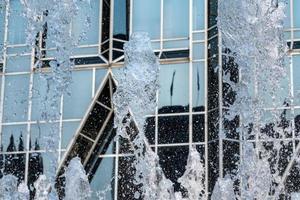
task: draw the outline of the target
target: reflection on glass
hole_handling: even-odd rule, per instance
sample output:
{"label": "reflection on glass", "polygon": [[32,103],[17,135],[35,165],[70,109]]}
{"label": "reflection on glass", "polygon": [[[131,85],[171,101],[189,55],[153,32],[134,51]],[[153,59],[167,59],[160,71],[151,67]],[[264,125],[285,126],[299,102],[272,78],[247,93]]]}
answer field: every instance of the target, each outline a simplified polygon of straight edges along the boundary
{"label": "reflection on glass", "polygon": [[192,90],[193,96],[193,111],[204,111],[204,97],[205,91],[204,68],[204,63],[202,62],[198,62],[200,63],[193,63],[193,92]]}
{"label": "reflection on glass", "polygon": [[114,3],[114,30],[113,28],[114,34],[113,32],[114,38],[116,38],[126,40],[128,40],[129,28],[129,9],[130,5],[129,4],[129,0],[115,0]]}
{"label": "reflection on glass", "polygon": [[28,104],[29,88],[29,75],[14,75],[10,76],[6,76],[4,96],[4,115],[3,117],[5,122],[9,122],[26,121],[27,119]]}
{"label": "reflection on glass", "polygon": [[174,190],[176,191],[180,191],[180,184],[176,181],[182,176],[185,171],[185,167],[187,163],[187,160],[189,152],[189,147],[187,146],[180,146],[178,147],[162,147],[158,148],[159,163],[162,168],[166,178],[170,179],[174,184]]}
{"label": "reflection on glass", "polygon": [[139,191],[139,186],[136,186],[134,176],[135,178],[135,168],[133,164],[134,160],[134,157],[120,157],[119,160],[118,165],[119,163],[118,178],[118,199],[122,200],[133,199],[141,199],[141,196],[140,198],[136,198],[134,197],[138,197],[134,194]]}
{"label": "reflection on glass", "polygon": [[164,3],[164,27],[163,31],[164,35],[164,38],[188,37],[189,33],[188,31],[189,29],[189,1],[175,0],[165,0]]}
{"label": "reflection on glass", "polygon": [[160,144],[177,143],[184,143],[188,142],[189,134],[188,128],[189,122],[189,116],[169,116],[165,117],[159,117],[158,120],[158,141]]}
{"label": "reflection on glass", "polygon": [[[44,135],[52,135],[54,134],[49,134],[54,131],[56,136],[58,136],[59,128],[59,124],[57,123],[53,124],[47,123],[41,123],[43,124],[38,123],[36,124],[31,125],[30,140],[30,148],[31,150],[35,150],[36,148],[40,149],[44,149]],[[57,144],[58,145],[58,141]],[[56,147],[58,148],[58,146]]]}
{"label": "reflection on glass", "polygon": [[160,85],[158,107],[159,105],[159,113],[168,113],[187,112],[188,110],[189,85],[188,76],[188,64],[171,64],[167,65],[162,65],[160,69],[159,79]]}
{"label": "reflection on glass", "polygon": [[27,143],[27,132],[26,125],[4,125],[2,131],[2,149],[1,151],[13,152],[18,151],[23,151],[27,149],[26,145]]}
{"label": "reflection on glass", "polygon": [[101,199],[100,197],[102,197],[102,199],[108,200],[113,200],[114,198],[114,168],[115,158],[97,158],[101,161],[99,166],[91,181],[91,187],[93,192],[92,195],[92,199]]}
{"label": "reflection on glass", "polygon": [[157,22],[160,22],[160,0],[150,0],[152,1],[146,0],[139,0],[137,1],[133,1],[133,32],[141,31],[146,32],[148,32],[151,39],[159,39],[160,37],[160,23]]}
{"label": "reflection on glass", "polygon": [[204,134],[205,136],[204,132],[205,126],[204,119],[204,115],[193,115],[193,142],[204,142]]}
{"label": "reflection on glass", "polygon": [[0,155],[0,159],[2,156],[2,160],[4,157],[3,168],[1,169],[0,176],[2,172],[5,175],[9,175],[9,174],[13,175],[18,178],[18,183],[22,183],[20,182],[24,181],[25,169],[25,163],[26,155],[24,154],[6,154],[6,155]]}

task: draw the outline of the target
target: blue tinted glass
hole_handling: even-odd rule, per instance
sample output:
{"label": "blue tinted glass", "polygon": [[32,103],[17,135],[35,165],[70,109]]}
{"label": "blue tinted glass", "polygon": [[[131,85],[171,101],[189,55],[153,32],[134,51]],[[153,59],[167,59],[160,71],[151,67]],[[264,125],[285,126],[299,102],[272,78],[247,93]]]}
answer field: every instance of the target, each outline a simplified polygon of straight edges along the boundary
{"label": "blue tinted glass", "polygon": [[[205,90],[204,69],[204,62],[200,62],[198,63],[193,63],[193,107],[195,110],[199,110],[203,111],[204,109],[204,98]],[[203,108],[200,107],[203,106]]]}
{"label": "blue tinted glass", "polygon": [[4,99],[4,115],[3,117],[5,122],[27,121],[28,106],[29,90],[29,75],[9,75],[11,76],[6,76],[5,84]]}
{"label": "blue tinted glass", "polygon": [[150,36],[151,39],[159,39],[160,35],[160,0],[150,0],[152,1],[146,0],[136,0],[134,1],[133,2],[133,32],[141,31],[148,32]]}
{"label": "blue tinted glass", "polygon": [[24,44],[26,39],[26,33],[25,35],[27,24],[27,23],[24,17],[22,16],[23,12],[23,7],[20,1],[21,0],[10,0],[10,12],[8,26],[8,38],[9,44]]}
{"label": "blue tinted glass", "polygon": [[124,38],[125,35],[127,38],[127,31],[129,27],[129,20],[127,20],[127,16],[130,14],[127,15],[127,0],[115,0],[114,3],[114,28],[113,33],[114,31],[114,36],[118,35],[118,38]]}
{"label": "blue tinted glass", "polygon": [[300,104],[300,99],[299,101],[300,97],[300,57],[298,54],[297,56],[293,56],[293,77],[294,97],[295,95],[294,101],[295,105],[299,106]]}
{"label": "blue tinted glass", "polygon": [[12,57],[8,57],[7,59],[6,72],[26,72],[30,71],[31,67],[31,57],[25,56],[14,56]]}
{"label": "blue tinted glass", "polygon": [[[79,40],[80,35],[81,37],[84,32],[86,34],[85,35],[83,39],[79,42],[80,45],[87,44],[98,44],[99,36],[99,14],[100,16],[99,9],[99,0],[91,0],[89,5],[83,1],[79,1],[78,3],[80,8],[77,16],[73,19],[72,28],[72,32],[74,35],[75,39]],[[89,27],[86,25],[88,20],[90,22]]]}
{"label": "blue tinted glass", "polygon": [[[113,191],[114,185],[114,165],[115,161],[113,160],[116,158],[99,158],[101,161],[99,166],[91,182],[91,187],[93,192],[92,195],[92,199],[101,199],[110,200],[114,199],[114,195]],[[103,198],[98,198],[101,197]]]}
{"label": "blue tinted glass", "polygon": [[[54,109],[55,108],[50,108],[46,101],[54,95],[54,93],[52,89],[50,89],[47,83],[47,80],[40,73],[36,73],[35,75],[34,73],[33,84],[33,88],[32,107],[32,116],[31,116],[33,120],[41,120],[42,118],[42,114],[46,112],[50,112],[50,109]],[[59,113],[60,109],[60,105],[59,105],[56,112]]]}
{"label": "blue tinted glass", "polygon": [[299,10],[300,6],[300,1],[298,0],[294,0],[293,10],[294,16],[294,27],[296,28],[300,28],[300,14]]}
{"label": "blue tinted glass", "polygon": [[5,5],[5,1],[1,1],[0,4],[0,59],[1,59],[3,47],[4,37],[4,28],[5,22],[4,24],[5,20],[5,9],[6,9]]}
{"label": "blue tinted glass", "polygon": [[69,89],[70,93],[65,95],[64,96],[64,110],[63,115],[64,119],[75,118],[82,118],[88,107],[92,99],[92,72],[93,71],[90,70],[86,71],[73,71],[72,76],[72,82],[69,87]]}
{"label": "blue tinted glass", "polygon": [[189,93],[189,83],[188,79],[189,65],[186,63],[182,64],[177,64],[161,65],[160,69],[159,80],[160,81],[159,100],[158,105],[161,112],[181,112],[187,109]]}
{"label": "blue tinted glass", "polygon": [[2,139],[3,151],[10,151],[8,152],[15,151],[23,151],[27,149],[27,126],[25,125],[7,125],[2,127]]}
{"label": "blue tinted glass", "polygon": [[204,29],[205,19],[205,11],[204,7],[205,1],[203,0],[193,0],[193,30],[200,30]]}
{"label": "blue tinted glass", "polygon": [[287,0],[287,2],[285,10],[286,17],[284,21],[284,26],[287,28],[291,27],[291,21],[290,23],[291,18],[290,14],[291,16],[290,7],[290,1],[292,0]]}
{"label": "blue tinted glass", "polygon": [[70,142],[72,138],[75,134],[77,129],[79,126],[80,122],[63,122],[62,136],[62,140],[61,147],[62,149],[66,149]]}
{"label": "blue tinted glass", "polygon": [[164,38],[188,37],[189,33],[189,1],[175,0],[165,0],[164,3],[164,28],[163,30],[164,34]]}

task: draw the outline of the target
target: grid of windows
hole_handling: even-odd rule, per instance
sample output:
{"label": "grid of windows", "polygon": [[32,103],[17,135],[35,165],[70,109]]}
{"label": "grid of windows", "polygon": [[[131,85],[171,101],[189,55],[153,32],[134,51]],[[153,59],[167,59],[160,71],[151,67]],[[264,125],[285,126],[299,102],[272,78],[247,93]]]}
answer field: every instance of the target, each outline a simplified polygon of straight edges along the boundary
{"label": "grid of windows", "polygon": [[[147,118],[147,132],[151,146],[161,156],[161,164],[168,178],[175,182],[184,170],[184,165],[180,168],[174,159],[187,159],[189,145],[194,144],[204,153],[205,140],[204,133],[206,131],[204,123],[206,114],[205,102],[206,86],[206,54],[205,30],[206,22],[206,1],[156,0],[152,1],[144,0],[91,0],[91,8],[81,6],[79,13],[69,29],[75,37],[80,37],[81,30],[84,26],[85,15],[89,13],[91,25],[87,32],[86,39],[81,41],[74,50],[71,59],[75,59],[75,67],[72,73],[72,82],[69,88],[69,93],[62,96],[60,100],[60,105],[57,111],[61,113],[55,122],[59,128],[58,162],[70,154],[75,147],[72,142],[78,131],[84,129],[83,122],[88,119],[86,114],[94,99],[98,94],[98,88],[103,85],[108,76],[113,75],[123,64],[123,53],[122,46],[128,39],[130,33],[137,31],[144,31],[149,33],[155,53],[160,58],[161,68],[159,76],[161,88],[157,96],[158,106]],[[1,58],[1,107],[0,111],[1,127],[0,135],[1,148],[0,157],[3,161],[4,173],[13,172],[15,164],[5,165],[5,160],[21,161],[19,167],[21,171],[20,179],[31,185],[40,173],[46,173],[49,162],[41,141],[44,133],[49,130],[50,125],[42,120],[43,101],[46,97],[47,82],[39,73],[47,73],[47,68],[39,72],[35,70],[35,63],[40,62],[46,63],[53,58],[54,44],[51,43],[51,35],[47,35],[47,25],[39,35],[37,46],[30,49],[25,43],[26,20],[22,16],[22,5],[19,0],[11,0],[0,6],[0,28]],[[112,136],[105,138],[103,151],[99,151],[94,160],[96,168],[89,166],[94,176],[90,177],[93,190],[107,190],[106,199],[122,199],[126,196],[132,196],[134,185],[130,184],[130,174],[125,169],[131,167],[132,159],[132,151],[128,145],[128,141],[115,141]],[[86,144],[88,136],[76,144]],[[41,58],[36,57],[36,51],[40,51]],[[95,116],[99,116],[102,112],[96,111]],[[180,187],[176,182],[176,191]],[[169,169],[170,164],[175,167]],[[172,92],[169,90],[172,84]],[[109,121],[103,122],[108,125]]]}
{"label": "grid of windows", "polygon": [[[137,189],[130,181],[134,170],[131,165],[133,161],[132,150],[126,140],[113,140],[115,131],[107,131],[107,135],[100,136],[100,132],[97,128],[94,136],[88,134],[97,125],[93,125],[84,133],[85,125],[88,124],[90,109],[100,94],[104,94],[107,78],[111,76],[123,66],[123,46],[132,32],[144,31],[149,33],[154,51],[160,60],[161,68],[159,76],[160,82],[160,90],[157,96],[158,107],[147,116],[146,131],[150,145],[160,158],[160,163],[167,177],[174,182],[176,191],[181,190],[177,178],[183,174],[190,146],[194,144],[203,156],[206,170],[205,181],[207,196],[211,192],[217,178],[236,169],[231,163],[237,161],[240,148],[240,139],[236,130],[240,120],[227,121],[221,117],[234,100],[234,93],[229,92],[231,87],[222,82],[222,73],[230,73],[233,80],[238,82],[238,68],[234,64],[233,58],[228,58],[221,48],[221,37],[216,26],[217,8],[217,0],[91,0],[91,7],[80,6],[79,14],[70,27],[70,31],[75,37],[79,37],[85,22],[85,15],[89,14],[91,23],[86,35],[86,39],[81,41],[74,50],[71,59],[75,60],[76,65],[72,73],[72,82],[68,93],[60,98],[59,118],[53,122],[59,126],[59,142],[57,159],[62,165],[73,152],[73,148],[82,149],[73,144],[85,145],[85,151],[92,151],[94,144],[100,150],[93,154],[92,165],[86,160],[85,167],[89,169],[92,188],[96,191],[105,190],[105,199],[122,199],[131,197]],[[46,62],[53,59],[54,44],[45,41],[51,41],[51,35],[47,35],[47,27],[39,34],[37,47],[31,48],[25,45],[26,20],[22,16],[22,6],[19,0],[9,0],[7,4],[0,1],[0,81],[1,85],[0,108],[0,142],[1,146],[0,157],[0,167],[4,168],[3,173],[18,172],[16,176],[30,184],[38,177],[33,174],[46,173],[49,160],[41,141],[44,132],[49,131],[49,124],[42,120],[43,101],[46,97],[47,83],[35,69],[36,62]],[[289,53],[289,80],[286,96],[292,98],[288,106],[283,106],[282,110],[292,122],[292,133],[281,139],[289,142],[288,147],[297,152],[300,148],[297,144],[299,140],[300,124],[300,84],[299,80],[300,68],[300,15],[296,10],[300,5],[298,0],[288,0],[285,36],[291,49]],[[111,127],[109,113],[105,113],[97,109],[90,124],[96,123],[95,118],[105,114],[103,127]],[[109,111],[105,102],[100,101],[100,107]],[[219,138],[219,132],[225,130],[225,138]],[[20,164],[5,164],[5,160],[18,162]],[[42,57],[36,58],[36,51],[40,51]],[[74,143],[79,134],[82,141]],[[47,69],[43,69],[41,73],[47,73]],[[100,142],[95,142],[99,134]]]}

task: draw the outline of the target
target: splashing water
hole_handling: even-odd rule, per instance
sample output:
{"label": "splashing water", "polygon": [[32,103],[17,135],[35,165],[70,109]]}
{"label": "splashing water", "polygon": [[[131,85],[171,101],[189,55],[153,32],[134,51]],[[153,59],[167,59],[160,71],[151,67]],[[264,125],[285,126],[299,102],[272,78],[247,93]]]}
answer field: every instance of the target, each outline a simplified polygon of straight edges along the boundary
{"label": "splashing water", "polygon": [[[240,70],[239,83],[230,82],[229,73],[224,72],[223,81],[229,83],[236,94],[236,100],[230,108],[226,117],[230,120],[239,115],[240,123],[239,131],[242,142],[242,152],[240,156],[240,161],[238,174],[238,178],[241,182],[241,195],[242,199],[266,199],[270,193],[275,182],[279,180],[279,171],[271,172],[269,160],[273,159],[273,169],[278,169],[278,159],[273,158],[279,155],[273,155],[261,142],[255,142],[255,146],[247,144],[248,139],[253,138],[257,141],[260,139],[267,139],[274,140],[283,137],[286,131],[278,122],[282,121],[281,114],[276,108],[282,107],[283,102],[289,97],[284,86],[287,70],[284,59],[286,54],[286,47],[283,37],[284,30],[283,26],[285,3],[280,0],[220,0],[218,10],[218,26],[221,32],[224,46],[223,50],[231,57],[233,57]],[[263,129],[268,130],[267,123],[272,123],[272,129],[276,134],[266,134]],[[282,146],[275,142],[271,150],[279,152]],[[265,111],[267,107],[275,108],[273,111]],[[271,115],[270,119],[266,120],[267,114]],[[288,130],[291,126],[288,124]]]}
{"label": "splashing water", "polygon": [[[196,149],[191,148],[185,174],[178,180],[188,192],[188,198],[183,198],[181,194],[174,192],[173,183],[165,177],[163,171],[159,165],[159,157],[149,146],[145,134],[144,126],[145,120],[145,116],[155,110],[156,104],[156,96],[158,88],[158,76],[159,68],[158,61],[153,52],[148,34],[144,33],[134,33],[124,47],[125,53],[125,66],[117,76],[118,86],[113,98],[115,109],[115,125],[117,129],[118,136],[128,139],[131,143],[134,150],[135,160],[133,164],[135,169],[134,183],[141,186],[141,193],[135,192],[135,198],[142,198],[146,200],[150,200],[157,199],[162,200],[166,199],[175,200],[185,199],[194,200],[204,196],[204,168],[200,159],[200,155]],[[133,135],[129,130],[133,130],[132,123],[133,121],[138,130],[138,134]]]}
{"label": "splashing water", "polygon": [[88,200],[91,196],[91,190],[87,176],[85,171],[81,163],[80,158],[76,157],[71,160],[65,173],[66,180],[65,193],[65,200],[72,200],[76,199],[81,200]]}
{"label": "splashing water", "polygon": [[[142,194],[135,193],[136,198],[143,195],[143,199],[172,199],[170,195],[174,195],[172,183],[166,179],[158,163],[158,157],[150,148],[146,139],[144,129],[145,115],[156,109],[156,95],[158,88],[158,76],[159,68],[158,61],[152,50],[150,40],[147,33],[134,33],[131,37],[129,42],[124,45],[125,55],[125,66],[118,75],[116,74],[117,80],[119,84],[113,98],[113,100],[115,107],[115,117],[114,122],[118,135],[131,141],[136,159],[133,165],[136,169],[135,176],[135,184],[137,185],[142,184]],[[133,138],[127,130],[132,128],[132,121],[134,121],[139,133]]]}
{"label": "splashing water", "polygon": [[50,182],[54,191],[54,185],[57,162],[57,153],[59,137],[59,125],[56,123],[52,123],[60,118],[60,104],[63,95],[67,93],[69,84],[71,83],[72,76],[71,71],[74,64],[70,59],[70,57],[74,48],[81,40],[85,39],[85,35],[90,23],[88,11],[86,17],[86,21],[84,30],[77,39],[70,31],[72,20],[77,15],[81,4],[90,4],[89,0],[21,0],[24,7],[24,17],[28,20],[27,35],[27,45],[36,47],[36,57],[38,60],[35,67],[38,69],[45,67],[45,63],[40,60],[40,59],[45,57],[45,53],[43,54],[39,46],[35,45],[38,33],[46,34],[46,37],[43,37],[46,46],[43,48],[55,48],[52,52],[54,59],[50,61],[49,65],[50,69],[50,73],[41,73],[41,77],[46,81],[47,85],[46,97],[40,99],[42,106],[41,110],[42,114],[42,119],[51,124],[51,130],[42,134],[42,143],[46,150],[47,156],[50,160],[51,166],[47,168]]}

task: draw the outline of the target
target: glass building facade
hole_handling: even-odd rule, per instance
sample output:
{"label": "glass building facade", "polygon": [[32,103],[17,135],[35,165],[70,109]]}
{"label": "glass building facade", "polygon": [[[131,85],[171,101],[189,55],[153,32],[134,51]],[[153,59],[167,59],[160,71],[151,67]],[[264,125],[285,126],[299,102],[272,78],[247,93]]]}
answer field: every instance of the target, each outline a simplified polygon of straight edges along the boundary
{"label": "glass building facade", "polygon": [[[125,139],[115,140],[115,131],[113,127],[113,107],[111,99],[117,84],[114,79],[114,73],[124,66],[123,45],[128,40],[131,33],[139,31],[148,32],[152,42],[152,46],[160,62],[160,89],[157,95],[157,108],[148,114],[145,128],[150,145],[159,156],[161,165],[165,174],[174,184],[175,191],[184,191],[177,180],[184,173],[190,146],[194,144],[202,156],[206,171],[205,175],[206,195],[210,195],[217,179],[233,172],[237,166],[232,164],[238,162],[241,140],[236,130],[239,125],[239,118],[229,121],[222,117],[234,99],[229,86],[222,82],[223,73],[230,73],[233,81],[238,81],[238,67],[234,65],[234,59],[227,56],[222,50],[222,39],[217,27],[217,0],[90,0],[92,8],[82,5],[70,28],[70,32],[77,38],[85,26],[85,17],[89,13],[91,24],[86,34],[86,39],[81,41],[73,51],[71,58],[76,63],[72,71],[72,82],[69,88],[69,93],[60,97],[59,117],[53,121],[59,128],[58,165],[58,174],[63,173],[63,168],[73,156],[77,155],[81,158],[94,190],[93,199],[97,197],[96,191],[105,191],[105,199],[132,199],[137,188],[132,182],[133,169],[131,164],[134,158],[131,147]],[[47,85],[46,80],[41,77],[40,73],[48,73],[47,69],[49,61],[54,59],[55,44],[46,43],[47,29],[38,34],[38,41],[35,47],[27,47],[26,42],[26,31],[27,23],[22,14],[23,8],[20,0],[0,1],[0,145],[0,176],[11,173],[31,186],[39,174],[46,173],[49,162],[41,141],[43,136],[49,129],[50,124],[43,120],[42,115],[44,110],[43,103],[46,97]],[[297,11],[300,7],[300,0],[288,0],[285,35],[289,49],[289,74],[286,95],[291,101],[288,105],[281,108],[288,116],[291,121],[292,133],[278,140],[287,141],[289,152],[300,152],[298,143],[300,136],[300,15]],[[37,63],[42,63],[42,72],[36,69]],[[37,50],[42,57],[37,59]],[[225,137],[220,137],[221,132],[225,132]],[[267,106],[266,109],[275,109]]]}

